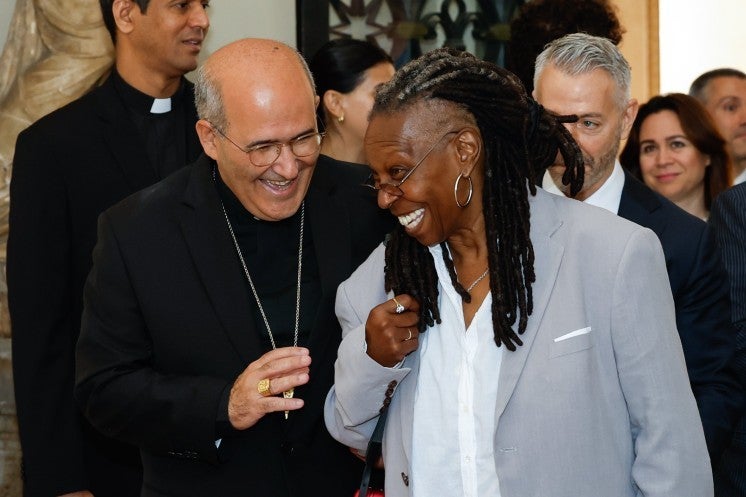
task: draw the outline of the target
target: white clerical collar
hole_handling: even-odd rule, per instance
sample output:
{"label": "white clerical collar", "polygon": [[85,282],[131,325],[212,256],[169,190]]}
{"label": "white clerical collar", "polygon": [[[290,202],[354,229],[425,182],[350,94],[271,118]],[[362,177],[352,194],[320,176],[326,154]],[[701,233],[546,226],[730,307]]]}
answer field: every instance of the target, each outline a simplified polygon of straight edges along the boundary
{"label": "white clerical collar", "polygon": [[[625,180],[625,175],[619,162],[615,161],[614,167],[610,176],[591,196],[587,198],[584,202],[588,204],[603,208],[615,214],[618,213],[622,192]],[[563,195],[562,191],[557,187],[548,171],[546,171],[542,179],[542,188],[548,192],[559,195]]]}
{"label": "white clerical collar", "polygon": [[150,112],[154,114],[159,114],[166,113],[171,111],[171,98],[155,98],[151,107]]}

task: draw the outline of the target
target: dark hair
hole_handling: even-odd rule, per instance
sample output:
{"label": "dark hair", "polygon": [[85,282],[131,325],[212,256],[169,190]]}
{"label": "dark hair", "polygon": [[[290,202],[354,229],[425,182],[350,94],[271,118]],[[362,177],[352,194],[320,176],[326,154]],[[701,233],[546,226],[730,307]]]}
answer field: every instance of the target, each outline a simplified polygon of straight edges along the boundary
{"label": "dark hair", "polygon": [[506,50],[506,67],[517,75],[530,95],[533,90],[534,69],[535,59],[549,42],[569,34],[580,32],[609,39],[615,46],[619,44],[625,31],[621,25],[617,16],[616,9],[608,0],[533,0],[522,5],[517,15],[510,24],[510,38]]}
{"label": "dark hair", "polygon": [[[365,71],[380,63],[393,63],[392,58],[378,46],[366,41],[348,38],[340,38],[325,43],[314,55],[309,64],[310,69],[316,84],[317,93],[321,98],[329,90],[334,90],[344,94],[353,91],[364,79]],[[317,108],[317,114],[322,123],[326,125],[323,100]]]}
{"label": "dark hair", "polygon": [[[483,210],[486,228],[494,336],[496,345],[504,344],[510,351],[523,344],[518,335],[525,331],[528,317],[532,311],[531,287],[534,280],[534,255],[530,232],[528,193],[536,194],[534,179],[554,162],[559,150],[568,166],[563,181],[570,185],[573,196],[581,189],[583,180],[583,163],[581,151],[561,122],[528,96],[517,78],[508,71],[465,52],[442,48],[425,54],[404,66],[377,93],[370,117],[406,112],[421,102],[444,102],[454,109],[450,117],[447,112],[442,119],[457,118],[459,112],[475,123],[481,135],[484,153],[484,175]],[[385,282],[387,291],[410,294],[420,302],[420,331],[440,320],[437,298],[438,279],[430,252],[399,227],[390,235],[386,248]],[[443,256],[454,286],[465,301],[470,301],[470,296],[457,280],[453,263],[443,242]],[[510,328],[518,318],[517,334]]]}
{"label": "dark hair", "polygon": [[[109,33],[113,43],[116,44],[116,25],[113,13],[113,4],[115,0],[99,0],[104,23]],[[141,13],[145,14],[147,10],[150,0],[130,0],[139,7]]]}
{"label": "dark hair", "polygon": [[736,69],[730,68],[719,68],[704,73],[697,77],[692,83],[689,90],[689,95],[703,101],[706,99],[704,93],[711,80],[721,77],[735,77],[741,79],[746,79],[746,74]]}
{"label": "dark hair", "polygon": [[712,201],[717,195],[731,186],[731,173],[730,162],[725,141],[719,133],[716,126],[708,112],[698,100],[688,95],[680,93],[671,93],[666,95],[654,96],[646,103],[641,106],[632,127],[626,144],[620,155],[620,163],[636,177],[642,181],[642,175],[640,167],[640,130],[643,123],[649,116],[665,110],[673,111],[677,116],[684,134],[692,143],[699,152],[710,157],[710,165],[706,168],[704,177],[705,207],[709,212]]}

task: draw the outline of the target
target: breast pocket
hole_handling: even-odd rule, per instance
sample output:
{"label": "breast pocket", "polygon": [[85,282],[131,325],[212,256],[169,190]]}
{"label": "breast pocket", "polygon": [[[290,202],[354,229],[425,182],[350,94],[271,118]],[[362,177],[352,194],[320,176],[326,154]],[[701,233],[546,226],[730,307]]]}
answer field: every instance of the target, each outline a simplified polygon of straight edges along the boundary
{"label": "breast pocket", "polygon": [[593,342],[591,328],[587,327],[573,331],[555,338],[550,344],[549,357],[553,358],[575,353],[593,347]]}

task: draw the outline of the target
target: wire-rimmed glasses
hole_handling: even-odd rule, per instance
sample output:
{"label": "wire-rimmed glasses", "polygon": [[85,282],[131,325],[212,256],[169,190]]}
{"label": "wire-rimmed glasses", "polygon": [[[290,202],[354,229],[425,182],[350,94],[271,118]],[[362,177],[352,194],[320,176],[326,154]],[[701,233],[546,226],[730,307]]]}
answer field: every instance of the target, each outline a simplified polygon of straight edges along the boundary
{"label": "wire-rimmed glasses", "polygon": [[293,154],[297,157],[307,157],[319,152],[322,139],[325,133],[321,132],[314,132],[302,135],[285,142],[280,141],[263,143],[245,148],[239,145],[218,128],[212,125],[213,130],[227,140],[239,150],[247,155],[252,164],[258,167],[267,167],[275,163],[281,154],[283,146],[288,146]]}
{"label": "wire-rimmed glasses", "polygon": [[427,151],[415,164],[412,168],[408,170],[402,179],[395,184],[393,183],[380,183],[371,173],[363,184],[365,186],[377,191],[383,191],[389,195],[393,196],[400,197],[404,194],[400,187],[428,157],[435,149],[438,144],[448,135],[458,133],[458,130],[451,130],[444,134],[437,140],[433,144]]}

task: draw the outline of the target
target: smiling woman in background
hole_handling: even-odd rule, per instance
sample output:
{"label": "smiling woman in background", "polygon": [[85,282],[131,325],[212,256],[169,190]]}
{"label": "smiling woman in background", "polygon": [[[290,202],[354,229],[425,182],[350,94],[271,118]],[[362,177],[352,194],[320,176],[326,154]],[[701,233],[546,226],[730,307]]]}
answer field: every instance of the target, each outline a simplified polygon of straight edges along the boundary
{"label": "smiling woman in background", "polygon": [[697,100],[685,94],[672,93],[651,98],[647,103],[641,106],[620,159],[621,164],[652,189],[664,196],[688,212],[702,219],[707,219],[713,199],[731,185],[731,168],[724,141],[707,112]]}

